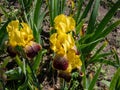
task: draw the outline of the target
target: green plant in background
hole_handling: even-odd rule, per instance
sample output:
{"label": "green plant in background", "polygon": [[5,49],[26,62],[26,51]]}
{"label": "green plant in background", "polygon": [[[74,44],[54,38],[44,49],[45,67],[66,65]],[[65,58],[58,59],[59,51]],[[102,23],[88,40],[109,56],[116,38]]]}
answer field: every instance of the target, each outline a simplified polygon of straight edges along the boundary
{"label": "green plant in background", "polygon": [[[101,69],[104,64],[114,66],[117,70],[109,86],[109,90],[115,90],[119,89],[119,68],[120,64],[119,62],[119,58],[115,49],[107,52],[102,52],[105,47],[107,46],[107,42],[105,38],[112,30],[120,24],[120,19],[108,25],[109,22],[119,7],[120,3],[120,0],[117,0],[101,21],[98,24],[97,18],[99,6],[101,1],[99,0],[87,0],[87,2],[84,0],[75,0],[77,1],[69,0],[19,0],[16,2],[18,6],[19,5],[17,14],[13,12],[13,16],[11,18],[6,9],[1,4],[0,7],[6,18],[7,21],[1,22],[0,33],[0,52],[1,50],[0,57],[0,89],[19,90],[23,89],[26,90],[28,89],[33,90],[41,90],[43,83],[46,79],[54,85],[57,81],[60,76],[59,84],[61,85],[60,88],[62,90],[93,90],[98,80]],[[45,41],[41,39],[41,36],[47,36],[42,33],[43,31],[44,21],[46,17],[50,17],[49,18],[47,23],[49,27],[49,31],[47,37],[49,40],[50,47],[46,48],[44,46]],[[95,65],[98,64],[98,68],[93,75],[88,73],[90,65]],[[110,60],[106,57],[113,56],[113,60]],[[48,61],[43,61],[46,56]],[[7,0],[5,1],[8,3],[11,1]],[[45,73],[44,68],[47,68],[46,72]],[[54,78],[54,80],[48,79],[50,78]],[[7,39],[8,43],[5,43]],[[99,44],[103,44],[100,46]],[[12,64],[12,68],[11,65],[8,64]],[[90,13],[90,18],[89,16]]]}

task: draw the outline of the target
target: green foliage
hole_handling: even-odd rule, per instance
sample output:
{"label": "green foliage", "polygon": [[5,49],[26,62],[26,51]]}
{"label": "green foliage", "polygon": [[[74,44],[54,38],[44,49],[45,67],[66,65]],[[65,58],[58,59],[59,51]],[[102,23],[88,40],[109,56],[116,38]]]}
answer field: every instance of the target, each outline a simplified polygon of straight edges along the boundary
{"label": "green foliage", "polygon": [[[95,16],[97,11],[98,5],[97,4],[99,3],[97,0],[96,5],[97,6],[94,6],[93,12],[92,12],[90,21],[89,22],[88,27],[86,32],[87,32],[85,36],[82,38],[86,37],[89,37],[87,39],[85,38],[85,40],[81,43],[86,44],[90,45],[86,47],[88,48],[85,47],[81,49],[82,53],[87,55],[88,54],[90,53],[101,40],[102,38],[109,34],[109,31],[110,33],[113,29],[115,27],[119,25],[119,21],[118,21],[107,27],[105,26],[107,26],[107,24],[110,20],[114,14],[117,9],[118,9],[119,5],[117,4],[120,4],[120,1],[116,2],[116,3],[106,15],[100,23],[100,24],[97,25],[97,26],[94,24],[96,20],[94,14]],[[105,29],[104,30],[105,27],[107,28]],[[93,21],[91,20],[94,19]],[[88,36],[91,35],[90,37]],[[94,42],[96,43],[91,43]],[[86,53],[87,52],[89,53]]]}
{"label": "green foliage", "polygon": [[119,84],[120,80],[119,81],[120,73],[120,68],[118,68],[118,69],[114,75],[110,84],[110,86],[109,90],[116,90],[120,88],[120,82]]}
{"label": "green foliage", "polygon": [[101,65],[97,71],[94,77],[89,86],[88,90],[93,90],[94,87],[97,81],[98,77],[99,76],[102,65]]}
{"label": "green foliage", "polygon": [[0,38],[0,48],[1,46],[0,50],[4,44],[4,42],[7,37],[6,27],[9,22],[8,20],[1,28],[0,31],[0,35],[1,33]]}
{"label": "green foliage", "polygon": [[48,4],[50,17],[50,24],[53,28],[54,22],[54,18],[58,15],[64,13],[64,9],[66,0],[48,0]]}

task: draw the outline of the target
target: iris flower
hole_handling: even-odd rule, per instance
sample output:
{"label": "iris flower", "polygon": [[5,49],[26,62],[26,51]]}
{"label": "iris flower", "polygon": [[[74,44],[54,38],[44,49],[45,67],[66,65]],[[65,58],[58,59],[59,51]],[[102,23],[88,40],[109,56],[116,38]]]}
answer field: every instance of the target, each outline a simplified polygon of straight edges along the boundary
{"label": "iris flower", "polygon": [[33,35],[32,31],[28,25],[29,24],[23,23],[19,23],[19,21],[17,20],[13,21],[12,21],[8,24],[7,29],[8,34],[9,38],[9,44],[13,47],[17,46],[21,46],[25,47],[32,39],[33,41]]}
{"label": "iris flower", "polygon": [[20,24],[18,20],[14,20],[16,21],[12,21],[8,24],[7,29],[8,34],[9,38],[9,47],[11,48],[8,48],[8,53],[9,51],[12,55],[14,52],[14,56],[17,56],[15,55],[19,53],[14,51],[13,53],[14,47],[19,46],[23,47],[24,50],[27,56],[27,57],[32,58],[36,55],[38,54],[39,50],[41,50],[42,46],[37,43],[33,41],[34,37],[33,39],[33,33],[31,29],[28,25],[28,24],[23,22],[21,23]]}
{"label": "iris flower", "polygon": [[73,69],[77,69],[80,70],[80,68],[82,65],[82,63],[80,59],[80,56],[77,51],[75,44],[74,38],[72,36],[71,30],[72,32],[75,28],[75,22],[73,18],[68,16],[66,16],[62,14],[60,15],[59,15],[55,18],[54,23],[55,21],[55,25],[56,33],[54,33],[50,36],[51,48],[55,53],[56,56],[55,57],[53,60],[53,67],[59,71],[59,72],[63,72],[62,73],[62,74],[60,73],[60,77],[62,75],[62,79],[63,78],[67,80],[68,79],[66,76],[66,72],[68,75],[69,73],[68,78],[70,74],[71,73]]}
{"label": "iris flower", "polygon": [[58,33],[64,32],[65,33],[72,31],[75,29],[75,21],[72,17],[64,15],[65,14],[60,14],[62,15],[58,15],[55,19],[54,21],[55,23],[55,29],[56,29]]}

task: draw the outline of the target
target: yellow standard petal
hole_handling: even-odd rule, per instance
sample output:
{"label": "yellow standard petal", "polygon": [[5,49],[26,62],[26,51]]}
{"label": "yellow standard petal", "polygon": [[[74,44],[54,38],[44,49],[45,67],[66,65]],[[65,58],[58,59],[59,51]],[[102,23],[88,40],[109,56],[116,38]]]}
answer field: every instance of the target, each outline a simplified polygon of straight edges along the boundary
{"label": "yellow standard petal", "polygon": [[62,15],[58,15],[55,19],[54,21],[55,23],[55,28],[59,34],[60,31],[61,32],[68,33],[66,32],[73,31],[75,28],[75,21],[72,17],[64,15],[65,14],[60,14]]}

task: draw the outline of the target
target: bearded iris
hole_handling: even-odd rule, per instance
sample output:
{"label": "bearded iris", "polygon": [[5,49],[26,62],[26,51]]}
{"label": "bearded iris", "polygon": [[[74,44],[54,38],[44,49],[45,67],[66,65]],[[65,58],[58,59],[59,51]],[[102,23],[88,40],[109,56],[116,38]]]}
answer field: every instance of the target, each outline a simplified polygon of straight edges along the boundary
{"label": "bearded iris", "polygon": [[74,68],[75,70],[76,68],[80,70],[80,65],[81,67],[82,63],[80,59],[80,55],[77,53],[74,39],[72,35],[72,32],[70,31],[74,31],[75,27],[75,22],[73,18],[68,16],[63,15],[65,14],[60,14],[62,15],[59,15],[55,18],[54,23],[55,21],[55,26],[54,26],[56,30],[56,33],[54,33],[50,36],[51,48],[54,52],[55,54],[55,58],[53,60],[53,67],[59,71],[60,72],[60,76],[62,76],[62,77],[62,78],[66,79],[66,77],[63,77],[65,75],[66,76],[70,75],[70,74]]}
{"label": "bearded iris", "polygon": [[7,29],[8,34],[9,38],[9,44],[14,47],[17,46],[21,46],[25,47],[28,43],[31,43],[29,42],[33,40],[33,35],[32,31],[28,25],[29,24],[23,23],[19,23],[19,22],[17,19],[16,21],[12,21],[8,24]]}
{"label": "bearded iris", "polygon": [[[31,56],[34,57],[38,52],[41,48],[42,47],[38,44],[34,42],[34,39],[32,30],[27,23],[21,22],[23,23],[19,23],[19,21],[17,20],[13,21],[12,21],[8,24],[7,29],[8,34],[9,38],[9,43],[10,47],[15,48],[16,46],[20,46],[24,48],[24,50],[27,54],[27,55],[31,57]],[[37,49],[33,49],[36,48],[37,47]],[[29,55],[30,54],[32,55]]]}

